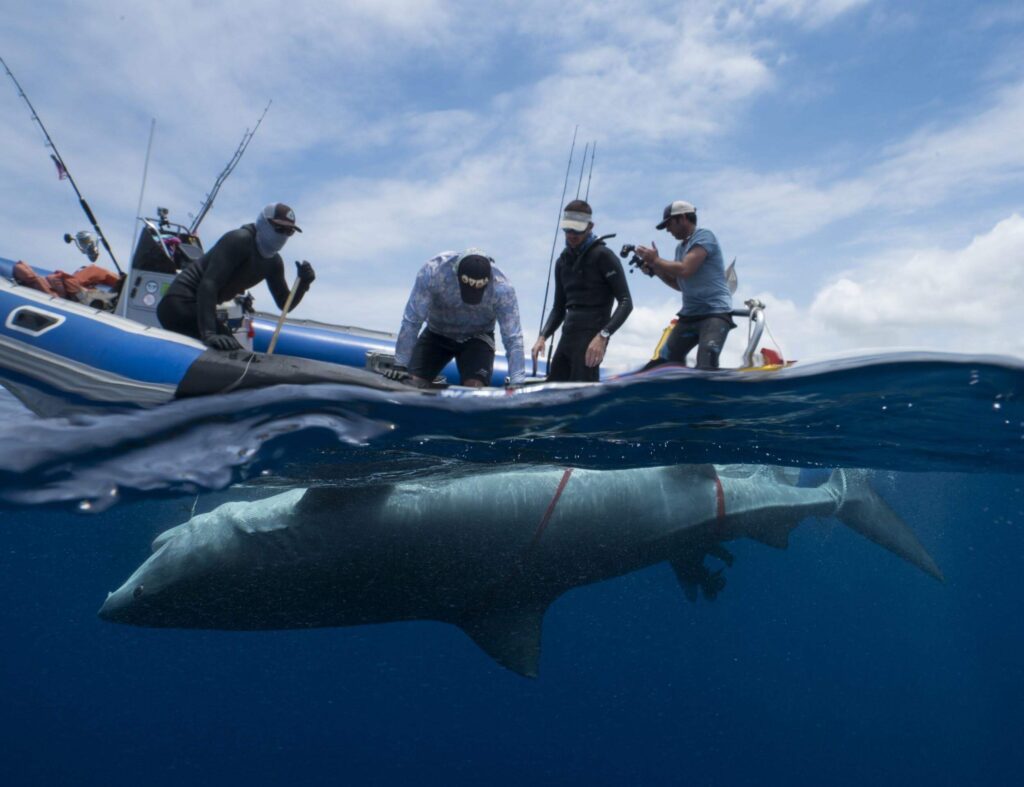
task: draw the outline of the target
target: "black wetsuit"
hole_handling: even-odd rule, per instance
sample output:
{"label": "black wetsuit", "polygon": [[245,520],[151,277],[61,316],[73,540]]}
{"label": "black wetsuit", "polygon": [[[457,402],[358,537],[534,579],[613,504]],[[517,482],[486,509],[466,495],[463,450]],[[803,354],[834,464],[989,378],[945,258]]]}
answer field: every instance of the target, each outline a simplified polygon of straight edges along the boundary
{"label": "black wetsuit", "polygon": [[[549,367],[547,379],[551,381],[597,381],[599,377],[599,366],[589,367],[585,365],[585,354],[588,346],[601,329],[613,334],[625,321],[633,307],[629,290],[620,260],[600,239],[583,248],[581,253],[567,246],[557,260],[555,268],[555,292],[552,310],[541,332],[545,339],[550,338],[563,322],[562,335]],[[617,306],[612,314],[612,306],[616,300]]]}
{"label": "black wetsuit", "polygon": [[[230,300],[265,279],[279,309],[283,309],[290,291],[284,275],[284,263],[279,253],[270,258],[262,257],[257,250],[255,236],[255,225],[249,224],[225,234],[203,257],[186,267],[174,280],[158,306],[157,315],[163,328],[201,339],[212,334],[230,334],[228,327],[217,322],[216,309],[218,304]],[[298,305],[308,288],[308,283],[299,283],[291,308]]]}

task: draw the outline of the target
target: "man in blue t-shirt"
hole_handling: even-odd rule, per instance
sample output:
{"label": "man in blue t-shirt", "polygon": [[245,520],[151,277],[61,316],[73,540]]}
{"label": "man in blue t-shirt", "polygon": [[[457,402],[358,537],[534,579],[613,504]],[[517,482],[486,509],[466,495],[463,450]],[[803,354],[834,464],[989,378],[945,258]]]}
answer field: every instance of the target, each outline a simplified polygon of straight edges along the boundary
{"label": "man in blue t-shirt", "polygon": [[718,369],[720,355],[729,331],[736,326],[732,320],[732,295],[726,280],[723,256],[717,240],[711,231],[697,227],[696,209],[691,203],[679,200],[671,203],[663,210],[663,219],[656,228],[666,230],[679,241],[673,261],[661,258],[654,242],[651,247],[637,246],[636,253],[644,262],[645,271],[657,276],[669,286],[682,293],[683,303],[676,325],[662,346],[658,357],[649,366],[667,362],[686,363],[686,357],[690,350],[697,346],[696,366],[700,369]]}

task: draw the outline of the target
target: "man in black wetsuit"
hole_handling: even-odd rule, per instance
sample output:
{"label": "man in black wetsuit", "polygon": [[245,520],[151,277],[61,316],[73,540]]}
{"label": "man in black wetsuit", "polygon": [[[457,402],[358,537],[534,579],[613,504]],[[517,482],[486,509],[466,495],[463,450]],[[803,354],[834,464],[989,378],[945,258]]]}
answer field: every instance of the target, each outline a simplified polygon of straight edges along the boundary
{"label": "man in black wetsuit", "polygon": [[[284,264],[279,252],[292,234],[302,231],[295,223],[295,214],[286,204],[269,204],[262,210],[254,224],[247,224],[222,236],[213,247],[198,260],[187,267],[176,277],[158,306],[157,317],[164,328],[199,339],[213,349],[228,351],[242,349],[227,325],[217,320],[216,307],[265,280],[279,309],[283,310],[290,291],[284,275]],[[296,307],[315,278],[315,274],[309,262],[296,262],[299,284],[290,308]]]}
{"label": "man in black wetsuit", "polygon": [[[564,209],[561,224],[566,240],[566,247],[558,259],[555,268],[555,292],[552,310],[531,352],[534,362],[544,351],[546,342],[564,321],[562,335],[551,362],[547,377],[548,381],[599,381],[599,366],[604,358],[611,335],[623,324],[633,307],[623,268],[616,254],[593,234],[592,208],[584,200],[573,200]],[[618,302],[613,314],[611,306]]]}

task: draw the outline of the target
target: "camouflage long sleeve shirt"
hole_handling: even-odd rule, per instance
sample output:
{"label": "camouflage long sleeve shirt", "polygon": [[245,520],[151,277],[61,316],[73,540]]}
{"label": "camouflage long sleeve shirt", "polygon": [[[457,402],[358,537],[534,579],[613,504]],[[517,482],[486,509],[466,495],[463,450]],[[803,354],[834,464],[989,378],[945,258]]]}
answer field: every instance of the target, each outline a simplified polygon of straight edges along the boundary
{"label": "camouflage long sleeve shirt", "polygon": [[491,265],[491,280],[480,303],[474,305],[463,302],[455,266],[459,254],[455,252],[442,252],[429,260],[420,270],[404,311],[402,323],[396,344],[395,364],[407,367],[421,327],[425,322],[429,331],[460,342],[494,331],[496,321],[499,327],[508,363],[509,376],[512,383],[521,383],[525,378],[524,347],[517,298],[513,286],[496,265]]}

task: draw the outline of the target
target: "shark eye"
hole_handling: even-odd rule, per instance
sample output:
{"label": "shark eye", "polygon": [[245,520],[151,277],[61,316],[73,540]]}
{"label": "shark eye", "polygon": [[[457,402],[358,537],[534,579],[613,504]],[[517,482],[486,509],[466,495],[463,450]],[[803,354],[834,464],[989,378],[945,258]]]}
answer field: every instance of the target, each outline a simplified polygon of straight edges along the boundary
{"label": "shark eye", "polygon": [[134,599],[138,599],[143,593],[144,589],[144,585],[139,585],[133,590],[132,595]]}

